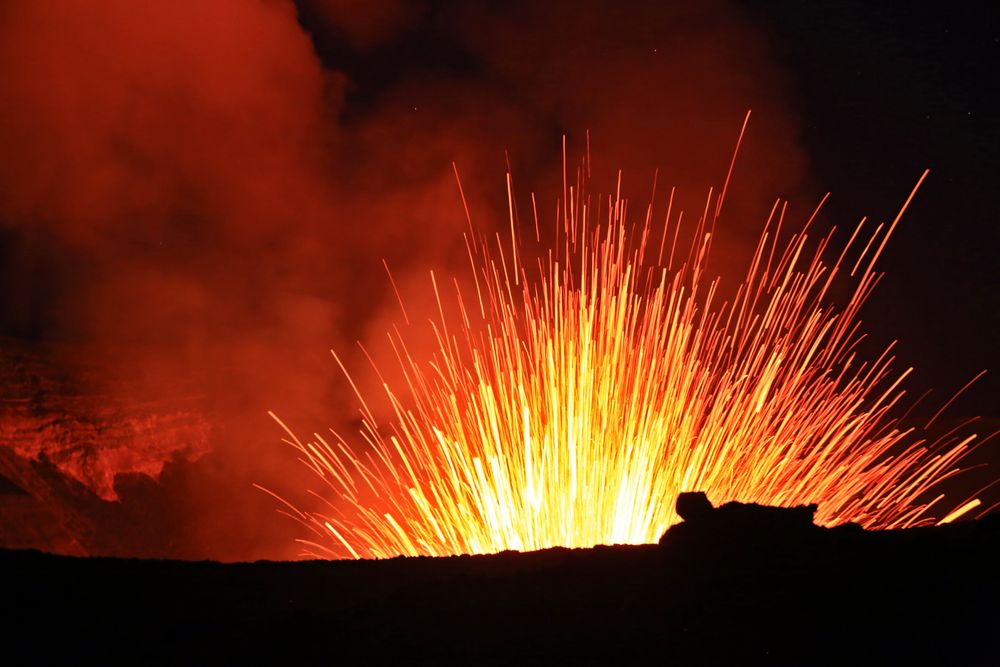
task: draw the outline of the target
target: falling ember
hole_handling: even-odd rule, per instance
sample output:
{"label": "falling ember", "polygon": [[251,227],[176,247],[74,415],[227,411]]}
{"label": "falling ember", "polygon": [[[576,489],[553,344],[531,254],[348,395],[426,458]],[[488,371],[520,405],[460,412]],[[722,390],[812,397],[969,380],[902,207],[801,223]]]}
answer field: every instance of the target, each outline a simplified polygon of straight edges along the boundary
{"label": "falling ember", "polygon": [[[335,435],[304,443],[282,424],[307,465],[326,483],[328,514],[288,509],[315,534],[303,542],[314,555],[357,558],[472,553],[653,542],[677,519],[672,505],[678,491],[705,490],[715,503],[733,500],[785,506],[817,502],[819,523],[856,522],[868,528],[895,528],[936,523],[932,509],[951,522],[980,503],[974,499],[945,508],[942,495],[929,502],[927,492],[951,475],[976,436],[928,442],[891,415],[907,372],[893,371],[892,344],[873,361],[859,357],[858,311],[880,279],[874,265],[910,199],[890,226],[867,234],[862,220],[843,247],[833,248],[833,231],[809,251],[805,227],[780,247],[777,240],[785,209],[775,204],[734,300],[720,304],[717,280],[705,281],[705,266],[725,192],[709,198],[686,261],[677,246],[679,216],[669,211],[662,229],[652,221],[652,204],[639,224],[628,222],[626,202],[616,195],[598,201],[586,193],[586,169],[566,187],[555,248],[540,260],[525,261],[511,204],[512,239],[467,237],[476,295],[456,293],[462,328],[448,327],[439,282],[434,282],[440,317],[432,323],[438,346],[429,363],[412,358],[399,331],[391,337],[407,384],[405,393],[383,384],[395,415],[388,429],[378,424],[353,382],[361,407],[365,450]],[[844,308],[830,306],[830,285],[846,273],[854,289]]]}

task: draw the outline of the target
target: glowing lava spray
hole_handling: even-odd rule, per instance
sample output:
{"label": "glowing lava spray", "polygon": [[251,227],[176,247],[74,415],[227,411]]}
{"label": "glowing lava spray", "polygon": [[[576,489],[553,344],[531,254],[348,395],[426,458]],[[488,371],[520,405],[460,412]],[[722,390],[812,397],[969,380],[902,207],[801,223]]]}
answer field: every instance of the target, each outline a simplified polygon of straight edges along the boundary
{"label": "glowing lava spray", "polygon": [[[908,372],[893,371],[892,344],[874,360],[860,358],[857,313],[880,278],[874,266],[899,218],[866,234],[863,220],[840,247],[832,247],[832,232],[809,248],[805,227],[779,246],[784,207],[776,203],[734,299],[720,304],[717,280],[705,280],[704,269],[725,192],[709,196],[689,252],[677,252],[679,217],[668,209],[664,225],[654,224],[650,205],[643,219],[629,224],[625,202],[617,195],[595,200],[584,191],[586,162],[573,185],[564,182],[555,248],[539,260],[524,261],[512,203],[510,239],[467,236],[476,295],[456,293],[461,327],[445,317],[440,285],[434,282],[440,310],[432,325],[439,345],[431,360],[414,360],[398,330],[392,338],[407,385],[404,393],[384,385],[395,414],[388,427],[379,426],[361,394],[363,448],[336,435],[301,441],[286,427],[290,442],[325,484],[326,512],[288,511],[314,532],[304,544],[313,555],[356,558],[473,553],[655,541],[677,518],[672,504],[679,491],[704,490],[715,503],[731,500],[777,505],[818,503],[817,521],[827,525],[850,521],[871,528],[896,528],[951,520],[979,505],[978,500],[948,505],[928,492],[952,473],[977,436],[948,436],[931,444],[891,415]],[[840,277],[851,283],[851,296],[842,308],[831,306],[831,284]]]}

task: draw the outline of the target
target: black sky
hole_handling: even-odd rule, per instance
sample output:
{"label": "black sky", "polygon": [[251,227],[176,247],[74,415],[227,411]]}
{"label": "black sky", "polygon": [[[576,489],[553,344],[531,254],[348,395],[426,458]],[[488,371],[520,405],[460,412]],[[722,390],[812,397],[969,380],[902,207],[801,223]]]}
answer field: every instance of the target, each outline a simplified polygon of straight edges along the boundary
{"label": "black sky", "polygon": [[1000,24],[995,3],[831,3],[749,2],[745,4],[767,32],[780,61],[792,76],[803,128],[802,137],[816,183],[833,192],[829,212],[846,223],[868,213],[880,219],[890,216],[925,167],[932,173],[894,235],[882,263],[886,275],[863,316],[873,339],[899,340],[900,362],[917,367],[914,385],[933,386],[938,397],[951,393],[984,368],[990,371],[955,407],[957,412],[1000,416],[1000,291],[998,287],[998,248],[1000,244],[1000,202],[994,186],[1000,176],[1000,97],[996,83],[1000,56]]}

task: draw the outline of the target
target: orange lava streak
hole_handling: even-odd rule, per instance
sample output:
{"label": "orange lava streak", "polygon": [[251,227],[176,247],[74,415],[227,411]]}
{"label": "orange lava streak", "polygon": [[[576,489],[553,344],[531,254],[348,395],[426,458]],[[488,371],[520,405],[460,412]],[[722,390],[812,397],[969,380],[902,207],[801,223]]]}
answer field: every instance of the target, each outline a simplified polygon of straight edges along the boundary
{"label": "orange lava streak", "polygon": [[[457,295],[464,327],[450,330],[436,280],[440,318],[433,324],[439,347],[430,363],[412,359],[399,332],[392,337],[407,384],[405,402],[391,386],[384,387],[395,414],[389,428],[379,427],[361,396],[365,449],[336,436],[304,442],[285,429],[306,463],[327,485],[328,514],[292,511],[315,535],[304,542],[315,555],[356,558],[474,553],[655,541],[677,518],[672,505],[678,491],[705,490],[715,503],[731,500],[778,505],[819,503],[818,522],[827,525],[850,521],[871,528],[896,528],[935,522],[921,496],[955,471],[975,436],[928,444],[890,416],[907,373],[892,371],[891,345],[874,361],[859,359],[857,312],[879,278],[873,267],[899,217],[879,240],[880,227],[866,240],[859,225],[832,264],[824,263],[832,233],[810,251],[804,230],[779,249],[774,208],[735,300],[719,305],[718,280],[704,282],[703,273],[721,197],[710,198],[688,261],[675,270],[662,263],[665,239],[677,237],[672,222],[657,232],[649,223],[627,225],[625,202],[615,195],[600,212],[578,185],[567,185],[558,250],[533,266],[520,258],[512,212],[512,240],[478,238],[467,244],[476,279],[476,308]],[[843,309],[830,306],[830,284],[852,266],[854,292]],[[975,500],[942,512],[949,522],[977,505]]]}

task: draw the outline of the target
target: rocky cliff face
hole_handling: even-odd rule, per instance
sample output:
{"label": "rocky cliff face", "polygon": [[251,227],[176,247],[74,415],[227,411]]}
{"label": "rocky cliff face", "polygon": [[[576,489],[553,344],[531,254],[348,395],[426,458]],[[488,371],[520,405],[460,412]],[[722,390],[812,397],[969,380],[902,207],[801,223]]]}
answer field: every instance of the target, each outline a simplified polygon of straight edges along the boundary
{"label": "rocky cliff face", "polygon": [[[178,460],[195,461],[208,451],[210,427],[200,408],[201,398],[180,393],[171,398],[145,396],[138,381],[103,369],[119,367],[106,361],[111,351],[69,346],[41,349],[11,341],[1,341],[0,346],[0,474],[24,493],[0,493],[0,545],[33,546],[61,551],[87,551],[99,541],[92,516],[102,505],[119,500],[114,481],[118,475],[144,475],[156,480],[167,462]],[[53,516],[60,529],[47,531],[52,537],[47,543],[38,527],[41,515]],[[65,547],[74,543],[81,549]]]}

